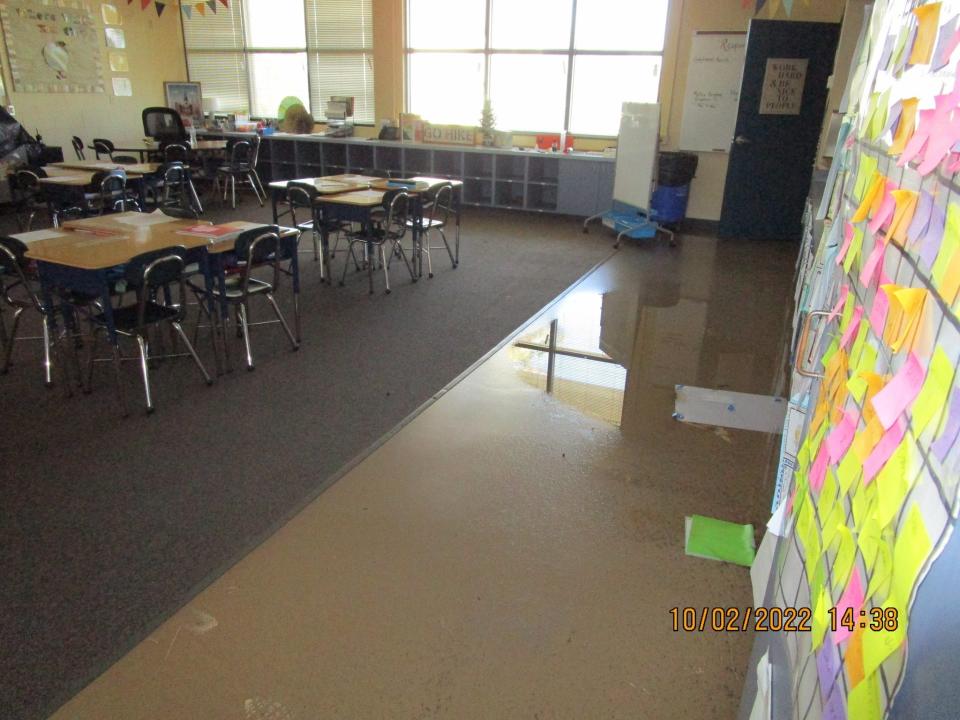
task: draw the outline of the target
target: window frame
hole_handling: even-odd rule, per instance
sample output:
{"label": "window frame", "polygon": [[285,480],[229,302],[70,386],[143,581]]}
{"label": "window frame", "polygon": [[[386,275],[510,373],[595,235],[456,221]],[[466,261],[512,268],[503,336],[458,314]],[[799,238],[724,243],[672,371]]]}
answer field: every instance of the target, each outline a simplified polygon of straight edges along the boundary
{"label": "window frame", "polygon": [[[271,48],[249,45],[247,37],[247,0],[233,0],[239,9],[241,49],[197,47],[188,49],[183,14],[179,12],[188,80],[194,80],[190,76],[190,68],[189,57],[191,52],[211,54],[240,55],[244,57],[246,75],[244,79],[247,92],[247,111],[251,119],[269,119],[251,114],[254,103],[251,56],[261,54],[304,54],[306,58],[307,84],[308,92],[304,100],[311,115],[316,123],[327,124],[328,118],[317,119],[312,108],[312,97],[315,79],[311,64],[311,53],[353,55],[364,57],[372,56],[374,52],[373,38],[372,33],[370,48],[343,48],[331,49],[311,47],[308,28],[308,15],[307,0],[302,0],[304,27],[304,47]],[[374,118],[369,121],[352,123],[358,127],[372,127],[376,126],[375,95],[375,80],[371,85],[374,113]]]}
{"label": "window frame", "polygon": [[[410,56],[415,53],[426,54],[441,53],[484,54],[483,101],[490,98],[491,57],[498,54],[563,56],[567,58],[567,71],[562,132],[570,133],[571,100],[573,89],[574,63],[577,56],[643,56],[660,58],[660,72],[662,77],[667,28],[670,19],[669,6],[664,26],[664,43],[660,50],[581,50],[575,48],[578,0],[571,2],[570,36],[568,48],[555,50],[495,48],[491,47],[492,35],[492,8],[494,0],[484,0],[485,7],[484,48],[413,48],[410,44],[411,33],[409,12],[410,4],[405,2],[404,63],[405,91],[404,101],[408,112],[412,111],[410,92]],[[617,136],[611,135],[576,133],[576,137],[591,139],[609,139]],[[511,133],[533,135],[547,132],[543,130],[510,129]],[[658,85],[657,97],[659,102],[660,90]],[[590,0],[579,0],[586,3]]]}

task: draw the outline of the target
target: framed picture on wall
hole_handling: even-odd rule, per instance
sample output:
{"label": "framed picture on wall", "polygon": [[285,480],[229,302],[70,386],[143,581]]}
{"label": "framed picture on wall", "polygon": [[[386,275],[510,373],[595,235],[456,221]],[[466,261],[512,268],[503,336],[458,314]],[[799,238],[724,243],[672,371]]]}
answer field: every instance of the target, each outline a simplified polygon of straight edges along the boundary
{"label": "framed picture on wall", "polygon": [[178,112],[182,119],[185,127],[202,127],[203,121],[203,115],[201,85],[197,82],[164,82],[166,105]]}

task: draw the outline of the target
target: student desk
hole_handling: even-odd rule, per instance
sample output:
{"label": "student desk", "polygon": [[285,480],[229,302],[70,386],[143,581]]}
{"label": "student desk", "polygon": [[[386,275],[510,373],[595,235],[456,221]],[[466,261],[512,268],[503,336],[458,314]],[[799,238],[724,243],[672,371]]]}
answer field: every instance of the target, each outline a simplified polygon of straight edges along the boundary
{"label": "student desk", "polygon": [[[159,154],[161,150],[161,143],[157,142],[145,143],[128,143],[121,146],[114,146],[114,153],[137,153],[142,163],[152,154]],[[197,154],[204,153],[215,153],[225,150],[228,142],[224,140],[199,140],[192,145],[187,139],[182,142],[169,143],[165,144],[182,144],[190,151]],[[94,146],[90,145],[88,149],[95,150]]]}
{"label": "student desk", "polygon": [[128,176],[135,177],[155,174],[161,167],[163,163],[142,163],[125,165],[108,161],[86,160],[76,160],[53,163],[52,167],[91,172],[116,170],[121,169],[125,171]]}
{"label": "student desk", "polygon": [[319,194],[326,195],[340,194],[369,188],[371,183],[379,179],[375,177],[353,174],[341,174],[321,177],[313,177],[270,182],[268,186],[271,198],[271,202],[274,224],[278,223],[280,217],[290,213],[288,211],[281,213],[278,208],[278,203],[286,200],[286,189],[290,183],[300,183],[313,185]]}

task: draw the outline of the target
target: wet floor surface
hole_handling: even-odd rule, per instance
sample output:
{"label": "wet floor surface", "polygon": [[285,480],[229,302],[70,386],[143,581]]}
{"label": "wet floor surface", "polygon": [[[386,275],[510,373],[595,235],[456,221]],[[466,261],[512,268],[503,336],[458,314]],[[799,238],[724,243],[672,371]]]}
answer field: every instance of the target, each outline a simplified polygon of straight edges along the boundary
{"label": "wet floor surface", "polygon": [[752,636],[673,633],[671,607],[749,605],[751,598],[748,570],[683,555],[683,516],[696,513],[760,525],[767,517],[778,438],[759,433],[685,425],[672,419],[676,383],[768,394],[776,387],[792,285],[793,247],[686,237],[679,247],[625,247],[571,290],[105,673],[57,713],[56,718],[134,718],[183,717],[265,719],[358,718],[734,718]]}

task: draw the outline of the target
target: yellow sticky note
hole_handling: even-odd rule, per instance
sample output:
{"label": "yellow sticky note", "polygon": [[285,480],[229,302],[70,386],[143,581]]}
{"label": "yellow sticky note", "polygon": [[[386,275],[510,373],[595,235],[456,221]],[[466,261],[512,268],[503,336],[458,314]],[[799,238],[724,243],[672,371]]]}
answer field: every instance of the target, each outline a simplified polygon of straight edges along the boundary
{"label": "yellow sticky note", "polygon": [[876,107],[871,119],[868,132],[870,139],[875,141],[879,139],[886,124],[889,110],[889,105],[890,91],[888,90],[880,94],[876,101]]}
{"label": "yellow sticky note", "polygon": [[909,98],[901,101],[901,118],[898,124],[893,140],[893,142],[888,152],[892,155],[898,155],[903,152],[907,144],[914,134],[918,107],[918,98]]}
{"label": "yellow sticky note", "polygon": [[827,368],[837,352],[840,348],[839,339],[835,337],[830,344],[824,353],[821,362],[824,368]]}
{"label": "yellow sticky note", "polygon": [[863,669],[862,647],[863,629],[857,624],[848,642],[847,649],[844,658],[844,663],[848,678],[849,687],[853,688],[862,682],[864,678]]}
{"label": "yellow sticky note", "polygon": [[953,257],[960,246],[960,207],[955,203],[950,203],[947,210],[944,232],[936,259],[931,270],[931,276],[935,285],[939,290],[944,283],[947,269],[951,263]]}
{"label": "yellow sticky note", "polygon": [[917,192],[903,189],[899,189],[892,192],[895,203],[895,212],[888,230],[888,238],[903,248],[906,238],[906,233],[914,214],[919,196]]}
{"label": "yellow sticky note", "polygon": [[908,616],[903,608],[888,603],[886,608],[897,608],[897,622],[878,630],[871,629],[872,622],[868,622],[863,638],[863,655],[864,671],[867,676],[873,674],[888,657],[902,645],[906,637]]}
{"label": "yellow sticky note", "polygon": [[849,274],[854,262],[861,252],[864,235],[864,228],[857,226],[854,231],[848,250],[843,262],[844,272]]}
{"label": "yellow sticky note", "polygon": [[870,579],[866,593],[866,598],[872,598],[875,605],[880,607],[885,602],[889,594],[893,567],[893,556],[892,541],[888,539],[886,535],[882,535],[876,547],[876,553],[870,573]]}
{"label": "yellow sticky note", "polygon": [[821,487],[817,503],[817,513],[822,522],[828,516],[837,502],[838,484],[833,471],[828,468]]}
{"label": "yellow sticky note", "polygon": [[906,607],[909,603],[913,588],[922,567],[932,549],[932,544],[920,511],[917,505],[913,503],[900,529],[895,542],[893,560],[893,573],[891,595]]}
{"label": "yellow sticky note", "polygon": [[865,566],[869,572],[875,563],[880,543],[882,542],[881,528],[879,522],[874,518],[869,518],[864,522],[857,538],[857,545],[864,560]]}
{"label": "yellow sticky note", "polygon": [[832,570],[832,580],[834,591],[839,594],[846,585],[853,567],[856,555],[856,544],[849,528],[842,524],[836,529],[838,546]]}
{"label": "yellow sticky note", "polygon": [[875,515],[881,529],[887,527],[899,514],[912,486],[913,474],[909,466],[909,456],[912,440],[906,438],[900,444],[876,477],[877,493],[878,500]]}
{"label": "yellow sticky note", "polygon": [[912,65],[930,63],[937,35],[940,12],[940,2],[926,4],[915,8],[912,11],[917,18],[917,30],[908,63]]}
{"label": "yellow sticky note", "polygon": [[[881,423],[878,418],[874,417],[855,436],[850,449],[862,464],[869,456],[873,449],[882,437],[884,431]],[[869,403],[865,403],[865,409]]]}
{"label": "yellow sticky note", "polygon": [[837,468],[837,477],[840,490],[842,495],[847,495],[860,477],[862,470],[862,466],[856,454],[848,451],[844,456]]}
{"label": "yellow sticky note", "polygon": [[822,589],[817,600],[812,617],[811,628],[811,633],[812,649],[816,650],[822,643],[823,639],[829,620],[828,610],[832,605],[832,601],[829,594],[826,589]]}
{"label": "yellow sticky note", "polygon": [[851,223],[857,223],[866,220],[875,202],[876,197],[880,195],[881,201],[886,185],[886,178],[878,172],[875,172],[861,203],[851,218]]}
{"label": "yellow sticky note", "polygon": [[867,676],[848,693],[847,702],[847,717],[859,720],[882,720],[880,689],[878,681],[878,675],[874,674]]}
{"label": "yellow sticky note", "polygon": [[833,545],[835,540],[839,537],[838,532],[839,527],[845,525],[845,516],[843,503],[834,503],[827,515],[821,515],[822,529],[822,543],[824,548],[829,548]]}
{"label": "yellow sticky note", "polygon": [[[960,291],[960,253],[955,252],[944,271],[939,289],[942,296],[948,305],[953,305]],[[852,250],[852,245],[849,251]]]}
{"label": "yellow sticky note", "polygon": [[925,288],[900,288],[887,296],[892,298],[891,309],[897,307],[896,318],[893,322],[888,314],[887,326],[891,335],[889,343],[893,352],[899,352],[906,342],[909,345],[922,313],[928,292]]}
{"label": "yellow sticky note", "polygon": [[[861,369],[860,364],[862,359],[862,355],[865,345],[865,340],[867,335],[870,330],[869,323],[865,321],[862,321],[859,330],[850,351],[850,366],[857,370]],[[865,369],[872,371],[873,366]],[[875,361],[875,353],[874,355],[874,363]]]}
{"label": "yellow sticky note", "polygon": [[914,434],[919,436],[933,420],[937,420],[933,427],[939,426],[939,419],[946,407],[947,397],[950,390],[953,378],[954,368],[949,358],[941,347],[937,346],[934,352],[921,390],[913,404],[911,412],[911,424]]}

